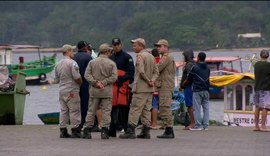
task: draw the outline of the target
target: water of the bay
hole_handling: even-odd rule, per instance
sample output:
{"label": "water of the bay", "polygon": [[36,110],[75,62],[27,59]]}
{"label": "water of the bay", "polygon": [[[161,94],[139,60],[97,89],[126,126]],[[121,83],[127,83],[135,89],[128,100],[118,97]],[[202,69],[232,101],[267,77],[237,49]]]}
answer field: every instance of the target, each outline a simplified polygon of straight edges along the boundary
{"label": "water of the bay", "polygon": [[[43,113],[56,112],[60,110],[58,96],[59,89],[57,84],[52,85],[37,85],[27,86],[27,90],[30,91],[30,95],[26,96],[25,108],[24,115],[23,124],[43,124],[39,119],[37,115]],[[222,122],[223,118],[224,104],[222,99],[220,100],[210,100],[210,119]],[[239,56],[243,58],[251,57],[250,56],[255,53],[259,56],[259,51],[234,51],[216,52],[212,51],[210,52],[206,52],[207,56]],[[13,56],[13,63],[17,63],[20,56],[23,56],[25,61],[35,60],[39,58],[37,53],[30,52],[32,53],[15,53]],[[171,52],[177,62],[178,61],[182,60],[182,56],[181,52]],[[50,56],[54,53],[42,53],[40,57],[46,56]],[[48,79],[53,79],[54,75],[52,71],[52,73],[48,74]],[[61,53],[57,53],[57,57],[59,60],[63,57]],[[249,64],[248,62],[242,66],[246,69],[248,68]],[[240,65],[236,63],[233,67],[239,68]],[[135,54],[131,52],[132,57],[135,59]],[[195,55],[199,54],[195,51]]]}

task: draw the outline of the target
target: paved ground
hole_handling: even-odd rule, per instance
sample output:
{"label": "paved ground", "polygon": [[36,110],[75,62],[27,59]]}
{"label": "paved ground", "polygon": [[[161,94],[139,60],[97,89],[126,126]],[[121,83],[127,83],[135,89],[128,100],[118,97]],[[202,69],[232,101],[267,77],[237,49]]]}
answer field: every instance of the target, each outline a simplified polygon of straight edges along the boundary
{"label": "paved ground", "polygon": [[[254,132],[249,128],[237,127],[215,126],[211,126],[208,131],[188,131],[184,130],[179,126],[175,127],[176,139],[157,139],[156,136],[164,132],[161,130],[151,130],[151,139],[144,140],[144,139],[125,140],[117,138],[111,138],[108,140],[100,140],[100,133],[93,133],[92,135],[93,139],[59,139],[59,130],[57,126],[25,125],[22,126],[0,126],[0,156],[76,156],[84,155],[91,156],[163,156],[270,156],[270,132]],[[138,129],[135,133],[139,133]]]}

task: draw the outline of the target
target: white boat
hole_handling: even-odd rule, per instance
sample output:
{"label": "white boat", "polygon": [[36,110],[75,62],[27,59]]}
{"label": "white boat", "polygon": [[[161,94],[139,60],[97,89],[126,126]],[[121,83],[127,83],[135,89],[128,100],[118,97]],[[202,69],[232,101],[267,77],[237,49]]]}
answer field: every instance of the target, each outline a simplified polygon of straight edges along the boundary
{"label": "white boat", "polygon": [[[248,126],[254,126],[254,116],[255,106],[251,103],[253,102],[254,88],[254,83],[255,83],[254,79],[255,77],[253,73],[234,73],[234,74],[218,76],[211,76],[210,81],[211,85],[220,87],[224,86],[224,116],[223,118],[225,123],[229,125]],[[267,118],[267,126],[270,126],[270,113],[269,111]],[[261,120],[261,114],[260,116],[260,122]]]}

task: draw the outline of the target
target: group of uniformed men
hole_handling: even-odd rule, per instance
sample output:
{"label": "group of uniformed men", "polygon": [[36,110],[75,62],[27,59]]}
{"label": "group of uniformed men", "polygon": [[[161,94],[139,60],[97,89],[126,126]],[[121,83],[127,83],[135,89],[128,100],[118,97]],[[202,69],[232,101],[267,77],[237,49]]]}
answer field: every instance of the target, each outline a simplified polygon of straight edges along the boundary
{"label": "group of uniformed men", "polygon": [[[75,46],[67,45],[62,46],[62,50],[64,57],[55,68],[55,83],[59,83],[60,91],[59,90],[60,112],[60,138],[83,138],[92,139],[91,132],[94,125],[95,115],[98,108],[102,110],[101,131],[101,139],[107,139],[110,137],[116,137],[116,127],[119,117],[124,119],[122,122],[125,133],[119,136],[119,138],[129,138],[127,139],[141,138],[150,139],[150,132],[152,93],[157,89],[159,93],[160,116],[165,126],[165,132],[156,138],[174,138],[172,115],[171,108],[171,99],[174,88],[174,80],[176,69],[174,60],[169,51],[169,44],[167,40],[163,39],[154,44],[157,48],[161,57],[158,64],[155,63],[155,59],[146,49],[146,44],[144,38],[138,38],[131,41],[133,49],[136,54],[135,65],[131,56],[122,50],[122,44],[119,38],[112,39],[112,47],[106,43],[100,45],[98,58],[92,59],[90,54],[84,48],[89,48],[89,45],[83,41],[79,42],[77,46],[79,52],[74,55]],[[140,119],[143,126],[140,134],[136,136],[135,129]],[[71,126],[71,136],[68,132],[66,125],[70,122]],[[83,134],[80,133],[83,128]]]}

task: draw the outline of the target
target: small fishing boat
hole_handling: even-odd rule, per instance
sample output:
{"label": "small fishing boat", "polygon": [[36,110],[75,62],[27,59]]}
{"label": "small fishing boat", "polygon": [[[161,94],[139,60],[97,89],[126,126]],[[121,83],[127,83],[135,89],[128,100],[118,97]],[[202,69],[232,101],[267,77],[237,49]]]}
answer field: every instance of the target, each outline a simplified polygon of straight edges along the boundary
{"label": "small fishing boat", "polygon": [[[53,71],[57,61],[56,54],[53,55],[48,57],[45,56],[44,55],[42,59],[40,53],[40,48],[39,46],[29,45],[2,45],[4,46],[0,46],[0,65],[4,65],[8,66],[10,73],[10,74],[15,80],[18,72],[22,72],[26,74],[26,80],[29,84],[30,81],[34,83],[43,83],[47,82],[47,74]],[[17,64],[13,64],[12,61],[13,50],[18,50],[21,49],[36,49],[38,53],[39,59],[39,60],[24,62],[24,58],[23,57],[19,57],[19,63]]]}
{"label": "small fishing boat", "polygon": [[59,124],[59,120],[60,112],[53,112],[49,113],[46,113],[38,114],[39,119],[45,124],[47,125],[50,124]]}

